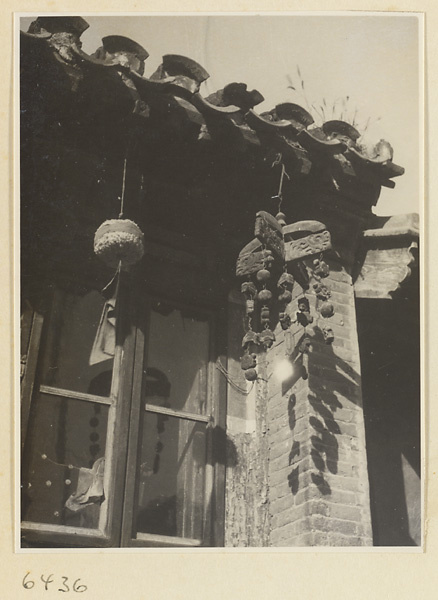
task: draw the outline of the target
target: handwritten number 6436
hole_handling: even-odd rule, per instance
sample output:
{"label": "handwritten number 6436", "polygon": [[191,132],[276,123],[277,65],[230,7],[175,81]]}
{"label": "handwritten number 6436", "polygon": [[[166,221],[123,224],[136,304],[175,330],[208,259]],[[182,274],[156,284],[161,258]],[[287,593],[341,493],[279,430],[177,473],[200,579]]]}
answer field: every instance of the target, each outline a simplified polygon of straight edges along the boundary
{"label": "handwritten number 6436", "polygon": [[[87,586],[79,583],[81,579],[76,579],[73,583],[72,588],[68,583],[69,578],[65,576],[61,576],[62,582],[61,587],[57,589],[60,592],[68,592],[72,591],[78,593],[82,593],[87,590]],[[30,572],[27,572],[23,579],[22,584],[24,588],[28,590],[32,589],[35,585],[35,581],[30,578]],[[49,584],[54,583],[54,574],[51,574],[47,576],[41,575],[40,579],[44,585],[45,592],[49,590]]]}

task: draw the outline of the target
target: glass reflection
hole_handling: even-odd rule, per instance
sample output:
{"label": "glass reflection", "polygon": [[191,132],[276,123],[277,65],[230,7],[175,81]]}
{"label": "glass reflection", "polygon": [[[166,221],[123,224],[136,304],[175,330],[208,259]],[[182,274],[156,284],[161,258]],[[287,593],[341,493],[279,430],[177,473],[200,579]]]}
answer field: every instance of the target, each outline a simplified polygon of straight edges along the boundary
{"label": "glass reflection", "polygon": [[151,379],[154,373],[160,372],[166,377],[169,387],[168,393],[164,392],[157,395],[148,392],[147,403],[163,405],[161,396],[166,395],[166,405],[174,410],[190,412],[200,414],[206,414],[207,408],[207,370],[209,354],[209,322],[200,316],[177,309],[169,309],[165,311],[160,304],[159,310],[152,310],[151,315],[148,349],[148,370],[146,375],[147,379]]}
{"label": "glass reflection", "polygon": [[108,413],[108,407],[100,404],[69,399],[40,394],[33,403],[29,435],[24,458],[25,469],[22,478],[22,520],[36,522],[92,528],[98,528],[100,508],[105,496],[103,485],[104,463]]}
{"label": "glass reflection", "polygon": [[209,320],[195,311],[182,310],[157,302],[151,312],[147,351],[148,369],[144,372],[145,386],[144,409],[141,414],[139,459],[137,474],[137,515],[136,520],[137,532],[197,539],[202,540],[206,454],[206,423],[185,419],[183,414],[176,416],[154,413],[153,406],[175,411],[206,415],[208,402]]}
{"label": "glass reflection", "polygon": [[57,289],[55,293],[52,310],[48,319],[49,323],[42,362],[42,384],[49,386],[79,392],[106,396],[110,396],[111,374],[115,348],[115,300],[106,300],[98,291],[92,291],[83,296],[76,296]]}
{"label": "glass reflection", "polygon": [[138,483],[137,502],[137,531],[139,532],[198,539],[202,539],[204,483],[206,456],[206,424],[144,411],[141,430],[141,446],[137,479]]}

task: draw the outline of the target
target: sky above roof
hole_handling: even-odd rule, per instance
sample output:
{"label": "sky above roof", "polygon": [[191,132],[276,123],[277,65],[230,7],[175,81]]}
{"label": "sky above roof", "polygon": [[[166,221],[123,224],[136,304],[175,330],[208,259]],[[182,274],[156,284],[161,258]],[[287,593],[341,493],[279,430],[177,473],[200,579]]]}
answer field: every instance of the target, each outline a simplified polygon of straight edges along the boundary
{"label": "sky above roof", "polygon": [[[383,215],[420,211],[420,177],[422,173],[420,150],[423,140],[420,134],[421,72],[419,19],[416,15],[387,14],[290,14],[230,16],[214,15],[118,16],[82,15],[91,26],[82,36],[83,50],[90,54],[100,46],[102,37],[113,34],[128,36],[138,42],[149,52],[144,75],[149,77],[159,65],[164,54],[181,54],[196,60],[209,72],[210,78],[202,84],[201,93],[206,96],[234,81],[247,83],[249,89],[258,89],[265,98],[264,103],[256,107],[256,111],[268,110],[283,101],[297,102],[309,110],[318,123],[338,117],[354,123],[368,144],[373,144],[384,138],[394,147],[394,162],[406,168],[405,175],[396,179],[395,190],[383,188],[375,213]],[[22,19],[21,29],[26,30],[33,18]]]}

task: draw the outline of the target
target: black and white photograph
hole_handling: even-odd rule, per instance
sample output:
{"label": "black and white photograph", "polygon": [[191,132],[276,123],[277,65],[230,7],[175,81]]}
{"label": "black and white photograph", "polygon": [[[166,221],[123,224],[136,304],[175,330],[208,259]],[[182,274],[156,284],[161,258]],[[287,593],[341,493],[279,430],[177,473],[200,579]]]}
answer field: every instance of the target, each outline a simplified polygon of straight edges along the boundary
{"label": "black and white photograph", "polygon": [[16,266],[16,325],[20,340],[16,358],[16,493],[18,510],[15,521],[17,552],[107,549],[202,551],[206,549],[360,550],[422,550],[424,539],[424,432],[422,236],[424,195],[423,66],[423,17],[420,13],[292,12],[255,14],[23,14],[16,17],[18,176],[16,200],[19,254]]}

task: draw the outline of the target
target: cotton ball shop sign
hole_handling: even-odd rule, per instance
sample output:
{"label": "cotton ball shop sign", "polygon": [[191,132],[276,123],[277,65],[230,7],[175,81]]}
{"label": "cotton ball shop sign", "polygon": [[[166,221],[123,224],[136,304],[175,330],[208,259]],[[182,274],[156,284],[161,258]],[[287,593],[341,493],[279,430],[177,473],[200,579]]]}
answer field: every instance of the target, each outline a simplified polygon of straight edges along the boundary
{"label": "cotton ball shop sign", "polygon": [[117,268],[117,271],[130,267],[140,261],[144,254],[144,235],[140,228],[133,221],[124,218],[124,209],[127,168],[127,160],[125,157],[123,167],[123,174],[122,187],[120,199],[121,204],[118,218],[114,219],[106,220],[97,230],[94,237],[94,252],[106,265],[113,268]]}
{"label": "cotton ball shop sign", "polygon": [[112,219],[104,222],[97,230],[94,237],[94,252],[107,266],[115,268],[120,267],[123,269],[135,264],[140,261],[144,254],[144,235],[140,228],[132,221],[128,219]]}

